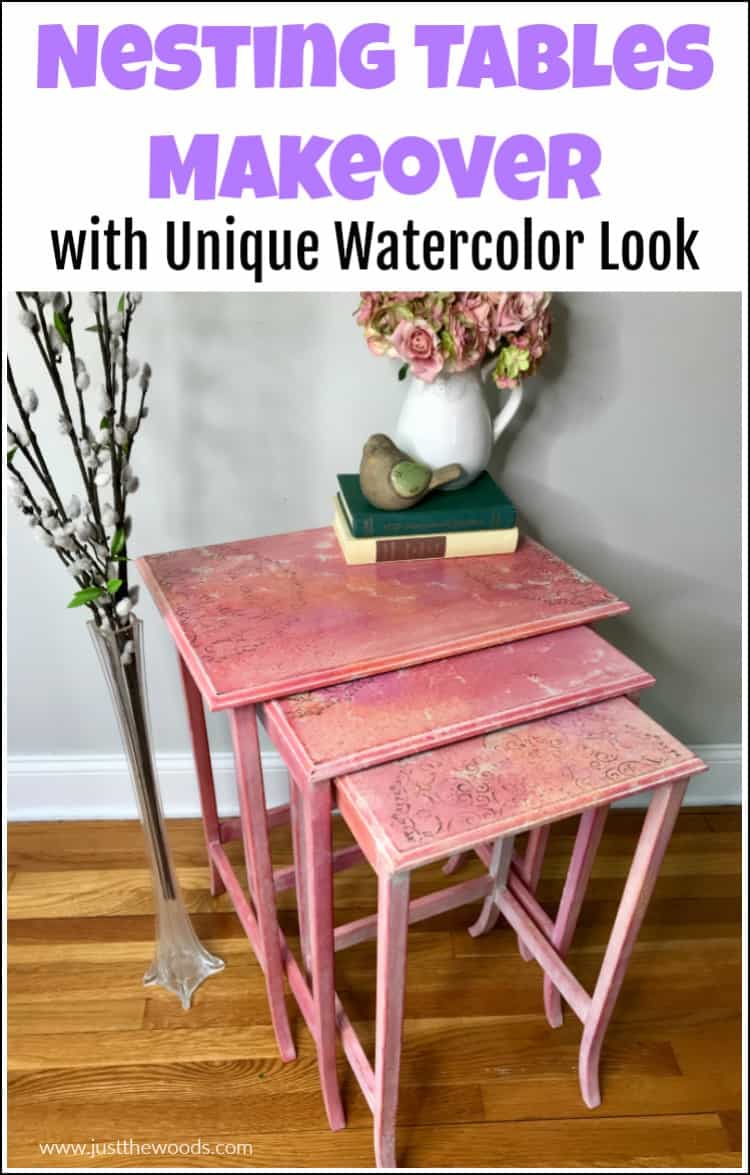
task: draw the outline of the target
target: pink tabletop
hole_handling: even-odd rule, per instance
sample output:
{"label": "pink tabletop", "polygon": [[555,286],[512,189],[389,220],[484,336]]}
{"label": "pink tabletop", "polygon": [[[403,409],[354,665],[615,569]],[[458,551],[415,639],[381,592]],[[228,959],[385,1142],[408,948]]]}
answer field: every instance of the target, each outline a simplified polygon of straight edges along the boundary
{"label": "pink tabletop", "polygon": [[300,782],[325,780],[409,754],[621,694],[632,694],[653,685],[654,679],[587,626],[579,627],[509,643],[265,703],[261,712],[264,723]]}
{"label": "pink tabletop", "polygon": [[319,529],[143,557],[136,563],[210,709],[221,709],[270,699],[581,624],[626,611],[629,606],[532,540],[523,537],[515,554],[348,567],[342,557],[332,528]]}
{"label": "pink tabletop", "polygon": [[468,740],[345,777],[337,783],[338,803],[344,816],[373,866],[382,861],[393,869],[412,867],[536,825],[546,824],[669,781],[682,779],[707,769],[699,759],[626,698],[618,698]]}

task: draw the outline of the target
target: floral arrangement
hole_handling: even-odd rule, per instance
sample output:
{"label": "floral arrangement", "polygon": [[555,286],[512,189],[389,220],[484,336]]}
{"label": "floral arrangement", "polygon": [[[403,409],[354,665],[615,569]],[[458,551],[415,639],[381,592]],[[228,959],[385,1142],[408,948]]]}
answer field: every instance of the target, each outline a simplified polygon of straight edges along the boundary
{"label": "floral arrangement", "polygon": [[9,360],[6,378],[19,421],[7,425],[8,448],[6,458],[12,497],[40,542],[53,550],[77,585],[68,607],[88,607],[98,628],[116,635],[123,664],[132,661],[131,611],[138,599],[138,587],[129,587],[127,545],[131,527],[128,503],[140,484],[132,466],[133,445],[149,407],[145,403],[151,377],[149,364],[140,365],[130,352],[130,328],[142,295],[124,292],[115,306],[109,306],[106,293],[89,293],[88,306],[93,322],[84,329],[96,333],[101,361],[100,386],[93,390],[91,377],[76,347],[71,293],[18,293],[20,320],[32,335],[51,386],[44,409],[55,413],[58,431],[69,438],[79,481],[78,492],[62,494],[52,473],[34,425],[41,398],[32,387],[20,392]]}
{"label": "floral arrangement", "polygon": [[541,292],[363,292],[356,314],[356,322],[363,327],[368,347],[373,354],[403,359],[398,378],[402,379],[410,372],[427,383],[442,373],[462,372],[493,357],[492,376],[499,389],[512,389],[535,371],[548,346],[551,327],[549,307],[550,294]]}

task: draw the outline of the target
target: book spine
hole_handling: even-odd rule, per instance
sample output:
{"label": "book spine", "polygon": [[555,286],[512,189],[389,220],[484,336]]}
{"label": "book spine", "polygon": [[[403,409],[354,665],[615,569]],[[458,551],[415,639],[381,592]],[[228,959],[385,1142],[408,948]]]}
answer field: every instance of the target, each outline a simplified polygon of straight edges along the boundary
{"label": "book spine", "polygon": [[471,556],[509,554],[515,551],[518,543],[518,532],[516,528],[506,529],[500,532],[465,533],[461,535],[419,536],[394,540],[358,540],[348,537],[343,530],[339,518],[334,518],[334,526],[346,563],[357,565],[396,561],[405,561],[423,559],[447,559]]}
{"label": "book spine", "polygon": [[446,538],[443,534],[434,536],[424,536],[412,538],[404,537],[397,539],[376,539],[375,562],[380,562],[443,557],[446,552]]}

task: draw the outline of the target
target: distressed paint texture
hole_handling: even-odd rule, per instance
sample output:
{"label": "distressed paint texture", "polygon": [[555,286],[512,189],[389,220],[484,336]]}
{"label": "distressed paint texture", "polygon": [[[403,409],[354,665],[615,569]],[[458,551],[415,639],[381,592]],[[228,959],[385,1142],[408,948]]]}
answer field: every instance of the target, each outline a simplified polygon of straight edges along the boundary
{"label": "distressed paint texture", "polygon": [[326,778],[576,706],[643,689],[653,684],[653,678],[588,627],[581,626],[292,696],[264,706],[264,720],[278,747],[290,750],[302,772],[313,780]]}
{"label": "distressed paint texture", "polygon": [[535,825],[548,823],[667,781],[676,781],[706,769],[703,763],[626,698],[618,698],[471,739],[345,777],[338,782],[338,799],[341,810],[369,859],[395,869],[414,866]]}
{"label": "distressed paint texture", "polygon": [[588,622],[628,610],[625,603],[532,540],[524,538],[515,554],[450,560],[438,559],[358,567],[346,566],[331,527],[139,558],[139,569],[210,708],[219,709],[282,696]]}

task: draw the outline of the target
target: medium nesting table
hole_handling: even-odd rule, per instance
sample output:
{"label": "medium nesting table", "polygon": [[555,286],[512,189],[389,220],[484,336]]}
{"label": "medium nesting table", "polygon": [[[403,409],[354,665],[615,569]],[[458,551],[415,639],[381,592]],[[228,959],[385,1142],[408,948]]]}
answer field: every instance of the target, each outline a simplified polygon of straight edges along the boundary
{"label": "medium nesting table", "polygon": [[[592,622],[627,611],[628,605],[532,540],[524,538],[513,555],[347,567],[329,528],[144,557],[137,565],[177,646],[191,732],[214,895],[227,890],[265,976],[271,1016],[282,1059],[293,1060],[295,1053],[284,1000],[284,974],[315,1041],[325,1105],[332,1129],[345,1125],[334,1065],[337,1030],[348,1058],[367,1090],[369,1063],[334,991],[334,949],[373,934],[374,919],[334,935],[331,874],[362,858],[358,845],[331,853],[332,778],[536,718],[621,695],[636,695],[654,680],[586,627]],[[289,806],[266,810],[255,716],[262,720],[290,769],[296,867],[272,870],[267,828],[290,819]],[[218,818],[203,704],[212,710],[229,710],[239,795],[240,819]],[[297,883],[303,963],[293,957],[276,919],[275,893]],[[538,879],[547,829],[536,828],[517,871],[531,893]],[[238,837],[243,841],[249,892],[246,896],[223,847]],[[487,896],[486,878],[463,883],[458,903]],[[439,894],[423,900],[422,918],[445,908]]]}

